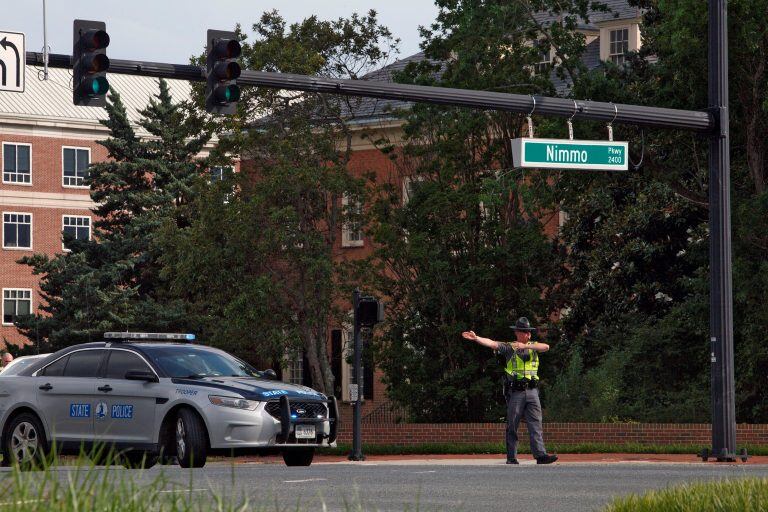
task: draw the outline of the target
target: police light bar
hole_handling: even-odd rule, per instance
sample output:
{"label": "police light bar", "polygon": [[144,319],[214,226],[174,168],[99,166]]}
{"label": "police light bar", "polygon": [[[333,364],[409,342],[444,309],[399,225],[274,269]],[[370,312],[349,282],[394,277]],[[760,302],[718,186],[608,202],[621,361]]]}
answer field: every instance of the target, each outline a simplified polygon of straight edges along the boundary
{"label": "police light bar", "polygon": [[194,342],[196,338],[195,334],[183,333],[151,333],[129,332],[104,332],[104,339],[129,340],[142,340],[163,341],[167,341],[171,340],[180,341]]}

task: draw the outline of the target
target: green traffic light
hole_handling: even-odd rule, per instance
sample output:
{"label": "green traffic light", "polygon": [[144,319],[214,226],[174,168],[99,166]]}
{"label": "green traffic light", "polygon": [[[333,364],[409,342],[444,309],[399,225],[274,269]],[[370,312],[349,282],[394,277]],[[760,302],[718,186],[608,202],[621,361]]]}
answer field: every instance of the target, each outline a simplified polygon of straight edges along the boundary
{"label": "green traffic light", "polygon": [[225,94],[227,102],[239,101],[240,97],[240,88],[236,85],[229,85],[226,89],[226,94]]}
{"label": "green traffic light", "polygon": [[86,93],[90,96],[98,96],[105,95],[109,90],[109,84],[106,78],[102,76],[98,77],[86,79],[85,86]]}

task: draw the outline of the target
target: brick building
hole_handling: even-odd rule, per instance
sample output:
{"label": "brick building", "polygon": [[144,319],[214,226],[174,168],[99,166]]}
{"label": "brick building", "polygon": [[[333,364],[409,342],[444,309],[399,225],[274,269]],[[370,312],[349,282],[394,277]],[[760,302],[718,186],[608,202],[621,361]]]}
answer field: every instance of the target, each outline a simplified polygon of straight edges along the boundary
{"label": "brick building", "polygon": [[[37,253],[52,255],[64,251],[62,232],[67,231],[78,238],[91,238],[93,219],[89,188],[82,183],[89,163],[103,161],[107,156],[106,150],[97,141],[107,138],[108,130],[98,122],[107,117],[105,109],[73,106],[70,73],[67,69],[50,69],[48,81],[37,80],[39,69],[26,66],[26,91],[22,93],[0,92],[0,151],[2,155],[2,180],[0,184],[0,214],[2,218],[2,245],[0,249],[0,287],[2,295],[2,322],[0,326],[0,339],[17,344],[25,341],[13,325],[14,316],[37,310],[39,306],[38,277],[33,275],[30,267],[17,263],[19,258]],[[120,93],[133,124],[139,119],[139,111],[147,106],[149,98],[159,92],[157,79],[110,74],[111,88]],[[189,82],[169,80],[172,97],[179,100],[189,98]]]}

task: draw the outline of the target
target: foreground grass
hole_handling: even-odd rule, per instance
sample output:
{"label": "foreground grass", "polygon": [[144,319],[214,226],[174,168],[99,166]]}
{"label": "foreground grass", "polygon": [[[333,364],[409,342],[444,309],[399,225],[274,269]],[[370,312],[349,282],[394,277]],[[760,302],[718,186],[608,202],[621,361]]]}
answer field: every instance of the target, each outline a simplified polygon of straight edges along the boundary
{"label": "foreground grass", "polygon": [[[96,469],[88,458],[69,458],[63,461],[54,460],[32,470],[22,470],[17,466],[11,468],[10,472],[1,474],[0,487],[0,511],[49,512],[109,511],[116,512],[170,511],[177,512],[193,512],[201,511],[232,512],[248,510],[267,510],[252,506],[246,498],[222,497],[211,492],[206,496],[191,492],[189,485],[171,481],[162,472],[148,481],[142,478],[144,470],[125,470],[116,466]],[[60,463],[66,465],[68,470],[63,472],[57,467]]]}
{"label": "foreground grass", "polygon": [[[406,445],[363,444],[363,453],[369,455],[450,454],[506,454],[504,442],[494,443],[453,444],[449,443],[426,443]],[[706,446],[682,445],[654,445],[634,443],[617,444],[599,443],[567,444],[553,444],[547,443],[547,447],[550,452],[561,454],[568,453],[623,453],[646,454],[689,454],[695,457]],[[335,448],[323,448],[319,453],[331,455],[348,455],[351,450],[351,444],[341,443]],[[749,455],[768,455],[768,446],[762,445],[746,446]],[[518,453],[530,453],[530,447],[526,444],[521,444]]]}
{"label": "foreground grass", "polygon": [[709,483],[691,484],[673,487],[660,491],[655,491],[642,495],[633,495],[618,499],[605,508],[603,512],[702,512],[711,511],[726,512],[730,511],[739,512],[765,511],[768,506],[768,479],[739,479]]}
{"label": "foreground grass", "polygon": [[[247,495],[225,489],[216,490],[200,489],[202,482],[193,483],[191,470],[180,475],[181,479],[171,479],[163,469],[148,472],[140,469],[125,469],[117,465],[108,465],[114,460],[108,457],[106,466],[97,466],[86,456],[49,459],[36,468],[23,470],[16,466],[7,471],[0,471],[0,512],[224,512],[297,512],[327,510],[325,502],[320,497],[320,503],[304,504],[294,498],[278,495],[259,494],[257,498],[250,499]],[[352,495],[343,499],[344,512],[364,512],[378,510],[376,506],[367,505],[354,488],[348,488]],[[418,494],[411,503],[404,506],[403,512],[432,512],[433,509],[420,506]],[[235,467],[233,462],[231,482],[235,488]]]}

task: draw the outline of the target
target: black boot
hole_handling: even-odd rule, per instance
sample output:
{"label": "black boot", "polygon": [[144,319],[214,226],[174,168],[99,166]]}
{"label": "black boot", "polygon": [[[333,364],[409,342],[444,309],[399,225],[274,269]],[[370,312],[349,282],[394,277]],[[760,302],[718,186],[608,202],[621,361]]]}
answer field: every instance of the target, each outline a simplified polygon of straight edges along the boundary
{"label": "black boot", "polygon": [[512,464],[516,465],[519,464],[518,460],[515,458],[507,458],[506,463],[507,464]]}
{"label": "black boot", "polygon": [[549,464],[553,463],[558,460],[558,459],[557,455],[552,454],[548,454],[537,458],[537,464]]}

